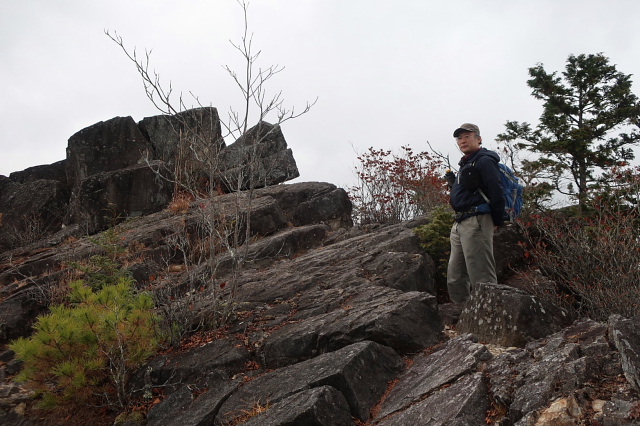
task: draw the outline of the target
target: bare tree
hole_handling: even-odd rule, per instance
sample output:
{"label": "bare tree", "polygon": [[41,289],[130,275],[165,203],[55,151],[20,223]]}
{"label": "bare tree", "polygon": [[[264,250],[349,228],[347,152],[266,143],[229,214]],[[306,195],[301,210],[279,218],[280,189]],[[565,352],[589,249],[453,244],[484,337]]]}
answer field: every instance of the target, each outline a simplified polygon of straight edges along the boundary
{"label": "bare tree", "polygon": [[[227,66],[223,66],[239,89],[243,100],[241,112],[229,107],[227,119],[223,120],[202,113],[204,107],[196,95],[189,93],[199,108],[188,110],[182,92],[174,103],[173,85],[164,86],[158,73],[150,68],[151,50],[141,56],[126,47],[123,38],[116,33],[105,32],[107,36],[117,44],[134,64],[142,80],[146,95],[156,108],[167,117],[167,122],[179,140],[172,164],[172,170],[162,170],[160,163],[148,160],[148,164],[160,175],[174,183],[174,202],[190,202],[189,217],[171,238],[177,241],[193,286],[205,286],[219,305],[213,322],[220,325],[231,315],[235,306],[237,278],[246,261],[251,237],[251,213],[255,187],[259,187],[269,165],[260,161],[261,143],[274,135],[282,123],[306,114],[317,101],[307,102],[301,111],[286,107],[281,90],[272,95],[266,90],[270,80],[285,69],[277,64],[263,68],[256,65],[262,51],[255,50],[248,23],[248,3],[239,1],[244,17],[244,31],[239,43],[230,42],[242,57],[245,66],[240,73]],[[234,153],[242,166],[229,170],[225,169],[229,154],[223,141],[228,137],[242,142],[242,149]],[[230,272],[223,280],[219,278],[220,262],[223,252],[231,262]],[[216,203],[216,197],[227,192],[235,194],[233,203]],[[222,130],[216,137],[216,127]],[[272,124],[267,123],[266,119],[274,119]],[[203,119],[217,122],[203,123]],[[211,130],[203,133],[202,128]]]}

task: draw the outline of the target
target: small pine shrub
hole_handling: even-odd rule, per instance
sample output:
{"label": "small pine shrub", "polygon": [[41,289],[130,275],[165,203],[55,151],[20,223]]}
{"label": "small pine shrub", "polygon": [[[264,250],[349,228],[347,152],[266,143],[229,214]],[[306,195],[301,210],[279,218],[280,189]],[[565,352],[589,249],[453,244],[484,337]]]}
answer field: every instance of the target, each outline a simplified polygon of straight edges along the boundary
{"label": "small pine shrub", "polygon": [[110,228],[96,237],[89,239],[103,250],[99,254],[92,255],[87,261],[79,262],[71,262],[69,266],[76,271],[75,276],[82,279],[84,283],[93,289],[98,290],[105,286],[116,285],[120,280],[130,278],[130,273],[123,265],[128,256],[127,249],[120,244],[120,234],[116,228]]}
{"label": "small pine shrub", "polygon": [[439,300],[442,302],[446,301],[448,297],[446,287],[446,277],[450,251],[450,231],[453,224],[453,216],[451,210],[446,206],[438,206],[430,213],[430,223],[415,228],[415,232],[421,242],[421,246],[434,262],[436,269],[435,280]]}
{"label": "small pine shrub", "polygon": [[104,286],[97,290],[79,281],[72,282],[68,304],[53,306],[49,314],[39,317],[31,337],[18,339],[10,344],[10,348],[16,353],[16,357],[24,362],[24,367],[16,380],[24,383],[42,397],[39,405],[43,408],[53,408],[60,405],[94,404],[126,407],[128,402],[128,382],[130,375],[152,355],[160,344],[158,328],[159,318],[154,314],[153,300],[149,294],[135,292],[132,278],[120,277],[117,283]]}

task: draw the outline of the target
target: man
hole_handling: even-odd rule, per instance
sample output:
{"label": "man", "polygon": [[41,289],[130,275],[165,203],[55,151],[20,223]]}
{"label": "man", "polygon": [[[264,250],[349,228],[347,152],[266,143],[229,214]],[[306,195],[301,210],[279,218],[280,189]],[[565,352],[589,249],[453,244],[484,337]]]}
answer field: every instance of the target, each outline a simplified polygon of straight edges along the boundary
{"label": "man", "polygon": [[504,223],[504,211],[505,203],[498,164],[499,156],[494,152],[481,147],[482,140],[478,126],[470,123],[464,123],[452,133],[459,148],[464,155],[460,161],[458,175],[451,187],[450,203],[456,213],[454,223],[450,233],[451,249],[447,275],[447,285],[450,298],[455,303],[465,302],[469,297],[473,285],[478,282],[486,282],[497,283],[495,261],[493,253],[493,235],[495,230]]}

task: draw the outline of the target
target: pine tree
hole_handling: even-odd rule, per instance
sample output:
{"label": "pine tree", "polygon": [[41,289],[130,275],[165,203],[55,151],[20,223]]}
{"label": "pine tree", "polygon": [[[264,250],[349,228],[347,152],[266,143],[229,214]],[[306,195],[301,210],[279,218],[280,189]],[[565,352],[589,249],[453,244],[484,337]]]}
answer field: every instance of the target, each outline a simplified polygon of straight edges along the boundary
{"label": "pine tree", "polygon": [[[499,140],[507,143],[517,141],[517,146],[540,155],[538,160],[530,161],[525,166],[532,170],[544,170],[551,173],[551,179],[557,191],[576,195],[580,206],[584,206],[590,191],[598,178],[597,171],[606,171],[615,166],[623,165],[634,158],[632,147],[640,142],[639,124],[640,108],[637,96],[631,92],[631,76],[619,72],[603,54],[569,55],[562,77],[557,76],[555,72],[547,73],[541,63],[529,69],[530,78],[527,82],[535,98],[543,101],[543,111],[536,130],[527,123],[512,121],[506,122],[506,132],[497,136]],[[571,184],[563,185],[563,178],[569,176]]]}
{"label": "pine tree", "polygon": [[81,280],[71,283],[70,303],[53,306],[49,314],[39,317],[34,327],[34,334],[27,338],[21,338],[11,343],[10,347],[25,366],[17,378],[41,396],[41,407],[52,408],[59,405],[105,404],[122,408],[127,406],[129,397],[128,382],[132,373],[154,354],[160,343],[159,320],[153,310],[153,299],[149,294],[135,292],[133,279],[122,275],[115,284],[109,284],[97,289],[88,286]]}

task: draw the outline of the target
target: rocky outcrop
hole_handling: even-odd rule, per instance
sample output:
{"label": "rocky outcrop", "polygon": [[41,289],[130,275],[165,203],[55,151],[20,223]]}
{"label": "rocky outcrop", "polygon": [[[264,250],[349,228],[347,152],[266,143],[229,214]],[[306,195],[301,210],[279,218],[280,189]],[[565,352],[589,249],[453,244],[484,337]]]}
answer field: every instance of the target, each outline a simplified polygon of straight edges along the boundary
{"label": "rocky outcrop", "polygon": [[79,235],[93,234],[130,218],[159,211],[168,205],[176,190],[208,195],[276,185],[299,176],[295,161],[279,126],[263,122],[257,124],[228,147],[223,139],[219,117],[216,108],[197,108],[169,116],[162,115],[145,118],[137,123],[130,117],[118,117],[98,123],[81,130],[69,138],[66,159],[50,165],[36,166],[0,178],[0,251],[21,246],[57,232],[62,226],[71,227],[75,225]]}
{"label": "rocky outcrop", "polygon": [[[95,238],[72,239],[67,232],[75,233],[72,229],[66,228],[48,238],[34,244],[0,254],[0,322],[3,332],[0,336],[0,344],[27,333],[33,320],[46,308],[46,295],[50,286],[55,285],[64,273],[64,265],[86,259],[103,251]],[[280,258],[289,258],[303,251],[321,245],[330,229],[329,225],[319,224],[288,228],[288,218],[295,214],[297,206],[289,203],[286,197],[271,196],[279,193],[270,187],[257,191],[251,205],[251,234],[264,239],[255,242],[248,254],[248,263],[256,266],[271,263]],[[171,263],[181,263],[183,256],[190,253],[175,253],[172,237],[196,226],[201,219],[203,205],[195,201],[190,211],[181,215],[166,211],[139,217],[117,228],[123,245],[143,248],[139,255],[146,260],[142,263],[133,263],[131,270],[141,283],[148,282],[150,277],[162,275],[166,271],[160,265]],[[346,207],[343,211],[335,209],[330,217],[349,217],[351,208],[346,192],[331,184],[315,183],[290,185],[279,190],[312,203],[317,197],[333,204]],[[216,198],[216,207],[221,211],[231,210],[238,203],[250,203],[242,194],[228,194]],[[176,282],[189,286],[190,276],[186,274],[171,277]],[[228,256],[223,254],[219,258],[220,270],[224,269]],[[6,322],[1,320],[2,315],[8,315]]]}
{"label": "rocky outcrop", "polygon": [[283,185],[270,186],[258,192],[259,196],[268,196],[277,200],[280,205],[290,206],[285,212],[286,220],[296,227],[317,223],[327,224],[332,230],[347,229],[353,226],[351,211],[352,207],[349,198],[343,196],[344,190],[340,188],[325,186],[325,191],[321,193],[317,191],[318,183],[313,182],[299,184],[295,186]]}

